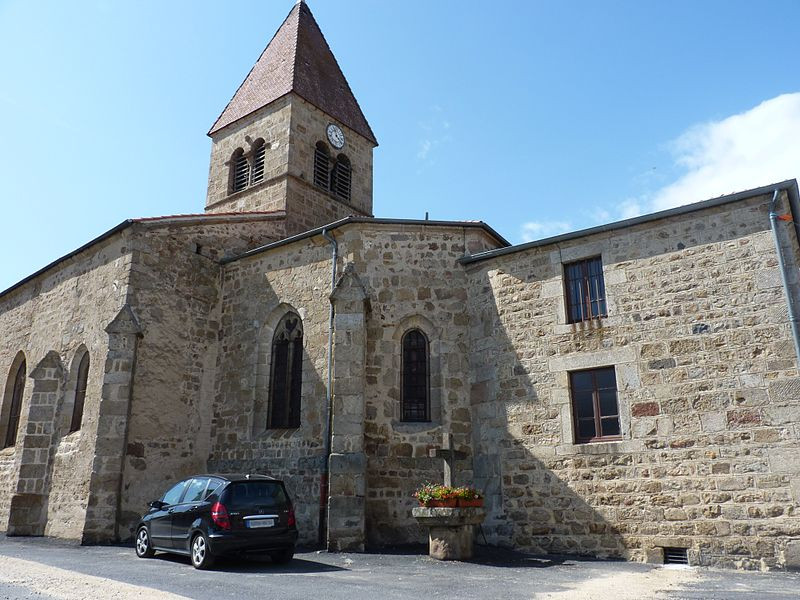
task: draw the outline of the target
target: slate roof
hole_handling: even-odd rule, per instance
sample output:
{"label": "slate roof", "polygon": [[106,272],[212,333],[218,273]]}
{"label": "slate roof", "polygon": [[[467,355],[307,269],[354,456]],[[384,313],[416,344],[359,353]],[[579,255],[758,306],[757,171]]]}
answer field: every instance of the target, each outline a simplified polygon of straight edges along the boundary
{"label": "slate roof", "polygon": [[246,78],[210,130],[209,136],[292,91],[324,112],[377,145],[377,141],[317,23],[306,3],[301,0],[292,9]]}

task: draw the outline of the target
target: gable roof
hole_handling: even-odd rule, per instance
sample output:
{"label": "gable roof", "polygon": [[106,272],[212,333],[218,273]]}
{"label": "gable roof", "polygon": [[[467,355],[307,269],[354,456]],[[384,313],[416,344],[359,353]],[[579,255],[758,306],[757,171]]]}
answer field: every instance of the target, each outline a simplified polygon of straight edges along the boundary
{"label": "gable roof", "polygon": [[209,135],[250,114],[290,92],[294,92],[310,103],[377,145],[377,141],[316,21],[306,3],[302,0],[294,6],[237,91],[210,130]]}
{"label": "gable roof", "polygon": [[[623,220],[520,244],[482,252],[459,259],[460,264],[470,264],[496,257],[576,239],[602,233],[610,232],[658,220],[691,213],[772,193],[776,191],[786,191],[788,198],[793,219],[800,217],[800,188],[796,179],[792,179],[777,183],[680,206]],[[800,222],[792,220],[796,234],[800,239]]]}
{"label": "gable roof", "polygon": [[182,224],[194,224],[200,222],[235,221],[280,219],[285,217],[285,211],[275,210],[277,211],[262,211],[219,213],[184,214],[156,217],[150,217],[127,219],[73,251],[55,260],[4,290],[0,291],[0,298],[70,259],[137,223],[161,225]]}

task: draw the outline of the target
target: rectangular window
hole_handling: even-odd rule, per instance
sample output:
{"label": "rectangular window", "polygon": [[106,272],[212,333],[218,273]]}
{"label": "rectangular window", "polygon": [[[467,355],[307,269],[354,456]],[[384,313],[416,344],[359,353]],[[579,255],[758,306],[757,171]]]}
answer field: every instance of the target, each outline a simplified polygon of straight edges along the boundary
{"label": "rectangular window", "polygon": [[566,286],[567,319],[569,323],[575,323],[590,320],[595,318],[607,316],[606,300],[601,257],[593,258],[566,264],[564,268],[564,275]]}
{"label": "rectangular window", "polygon": [[575,439],[577,443],[583,443],[602,440],[612,440],[621,438],[615,371],[613,367],[579,371],[570,373],[570,388],[574,419]]}

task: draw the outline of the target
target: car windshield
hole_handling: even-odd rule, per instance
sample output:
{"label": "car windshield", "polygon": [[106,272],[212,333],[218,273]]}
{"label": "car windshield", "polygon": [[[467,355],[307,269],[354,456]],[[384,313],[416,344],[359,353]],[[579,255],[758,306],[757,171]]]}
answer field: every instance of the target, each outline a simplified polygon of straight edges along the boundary
{"label": "car windshield", "polygon": [[258,506],[279,507],[287,504],[287,499],[282,485],[278,482],[264,481],[249,481],[247,482],[235,482],[230,485],[227,491],[228,502],[232,508],[244,508],[250,506]]}

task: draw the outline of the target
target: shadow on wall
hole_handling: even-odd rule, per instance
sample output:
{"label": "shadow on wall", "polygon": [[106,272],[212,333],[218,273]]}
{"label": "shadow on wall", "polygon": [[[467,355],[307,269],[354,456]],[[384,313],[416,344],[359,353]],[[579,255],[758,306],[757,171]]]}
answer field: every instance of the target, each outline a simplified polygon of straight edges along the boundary
{"label": "shadow on wall", "polygon": [[[237,291],[237,299],[226,298],[217,370],[218,376],[208,467],[211,472],[248,472],[265,474],[283,480],[294,503],[301,544],[316,544],[318,535],[321,475],[325,459],[323,437],[326,400],[325,370],[327,357],[328,285],[318,286],[316,297],[309,295],[307,286],[293,287],[294,278],[275,273],[274,284],[262,277],[243,280],[244,293]],[[272,348],[277,324],[289,312],[299,315],[302,321],[303,341],[301,388],[301,414],[299,427],[269,427]],[[327,256],[320,268],[323,277],[330,278],[330,264]],[[304,263],[306,267],[313,269],[315,264]],[[285,289],[275,289],[283,283]]]}
{"label": "shadow on wall", "polygon": [[[488,517],[483,526],[489,543],[541,553],[643,558],[652,546],[688,547],[690,561],[710,565],[720,556],[738,555],[744,562],[777,561],[780,542],[766,544],[758,534],[782,527],[774,518],[755,523],[748,517],[780,517],[785,511],[759,512],[736,505],[738,496],[748,503],[771,494],[785,499],[788,488],[764,492],[751,474],[768,472],[763,443],[755,443],[749,430],[770,423],[750,407],[749,391],[738,379],[742,372],[754,377],[769,370],[779,377],[795,377],[793,355],[782,318],[782,289],[764,271],[774,268],[765,204],[756,198],[713,220],[702,214],[573,243],[530,250],[469,266],[475,296],[470,298],[472,320],[471,389],[475,484],[486,491]],[[573,444],[568,374],[571,370],[615,366],[623,441],[613,443]],[[609,318],[576,325],[563,323],[562,263],[600,255],[606,268]],[[752,336],[753,323],[771,332],[769,336]],[[708,424],[721,414],[722,426],[709,430]],[[709,325],[696,336],[692,327],[699,322]],[[758,395],[768,402],[764,381]],[[735,520],[748,520],[746,529]]]}

